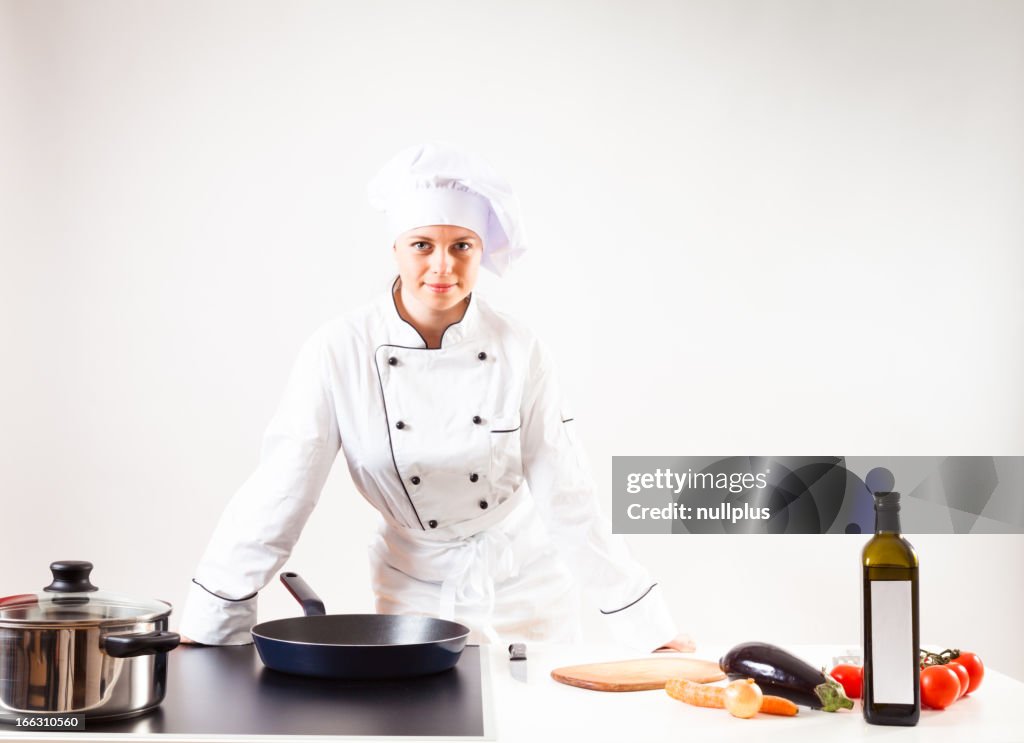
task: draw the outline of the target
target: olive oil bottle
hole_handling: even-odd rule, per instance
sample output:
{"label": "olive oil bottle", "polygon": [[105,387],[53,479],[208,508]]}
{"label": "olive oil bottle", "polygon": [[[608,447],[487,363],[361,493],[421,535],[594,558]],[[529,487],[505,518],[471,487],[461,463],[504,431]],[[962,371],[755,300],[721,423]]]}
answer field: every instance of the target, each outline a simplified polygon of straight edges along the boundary
{"label": "olive oil bottle", "polygon": [[874,495],[876,519],[875,534],[863,549],[862,630],[864,661],[862,703],[865,720],[870,724],[912,726],[917,724],[920,714],[919,624],[918,557],[910,543],[900,535],[899,492],[879,492]]}

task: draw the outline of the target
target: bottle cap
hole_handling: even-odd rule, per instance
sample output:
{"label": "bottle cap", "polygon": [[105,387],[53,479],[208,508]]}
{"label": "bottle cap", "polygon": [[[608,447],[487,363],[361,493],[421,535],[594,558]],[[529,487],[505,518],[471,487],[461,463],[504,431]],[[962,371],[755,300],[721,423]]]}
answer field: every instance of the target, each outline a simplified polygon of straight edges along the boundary
{"label": "bottle cap", "polygon": [[886,510],[891,510],[898,511],[900,508],[900,492],[875,492],[874,497],[875,511]]}

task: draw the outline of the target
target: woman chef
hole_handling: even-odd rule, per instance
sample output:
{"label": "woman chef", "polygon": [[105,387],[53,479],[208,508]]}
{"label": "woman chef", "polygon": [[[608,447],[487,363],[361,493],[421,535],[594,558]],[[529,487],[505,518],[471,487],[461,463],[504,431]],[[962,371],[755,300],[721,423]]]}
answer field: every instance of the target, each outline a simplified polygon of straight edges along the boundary
{"label": "woman chef", "polygon": [[524,249],[517,200],[505,182],[481,160],[447,145],[432,143],[403,150],[370,183],[370,202],[386,214],[399,276],[382,300],[319,328],[302,348],[279,407],[266,432],[259,467],[228,503],[197,569],[183,613],[179,631],[195,642],[218,645],[248,643],[256,617],[257,593],[285,563],[318,498],[340,448],[357,489],[382,515],[383,523],[370,551],[377,612],[431,615],[462,622],[475,631],[471,639],[575,641],[579,628],[573,578],[583,585],[588,604],[623,642],[649,651],[661,647],[691,651],[689,637],[678,635],[654,580],[630,556],[603,518],[548,354],[529,331],[473,293],[480,265],[500,275]]}

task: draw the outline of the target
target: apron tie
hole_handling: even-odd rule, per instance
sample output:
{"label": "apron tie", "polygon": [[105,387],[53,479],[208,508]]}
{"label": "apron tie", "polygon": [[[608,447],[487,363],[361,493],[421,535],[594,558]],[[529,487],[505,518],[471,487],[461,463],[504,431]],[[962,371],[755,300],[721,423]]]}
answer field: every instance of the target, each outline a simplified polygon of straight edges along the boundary
{"label": "apron tie", "polygon": [[441,583],[439,616],[443,619],[454,620],[456,603],[472,603],[483,602],[486,606],[486,625],[480,629],[490,642],[497,644],[500,640],[493,627],[492,620],[495,603],[495,578],[506,580],[517,577],[519,570],[508,535],[501,528],[492,528],[473,535],[460,541],[459,553],[451,570]]}

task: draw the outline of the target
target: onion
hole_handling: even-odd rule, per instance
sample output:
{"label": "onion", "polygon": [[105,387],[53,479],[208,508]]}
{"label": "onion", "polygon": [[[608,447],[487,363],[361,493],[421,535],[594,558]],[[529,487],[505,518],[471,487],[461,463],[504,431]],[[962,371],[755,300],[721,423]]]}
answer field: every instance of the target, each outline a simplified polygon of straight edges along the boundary
{"label": "onion", "polygon": [[747,679],[734,681],[727,686],[724,693],[724,703],[727,710],[734,716],[741,718],[751,718],[760,710],[763,698],[761,689],[753,679]]}

